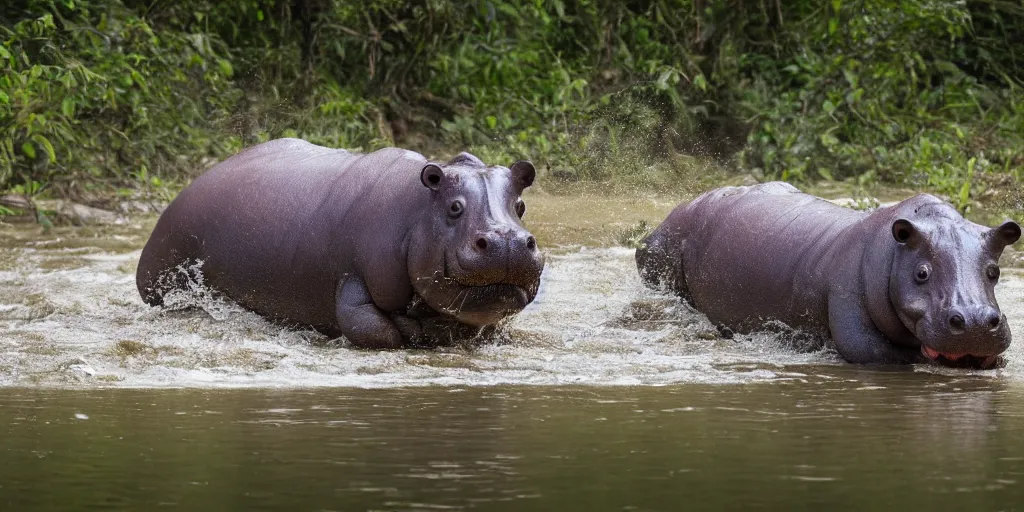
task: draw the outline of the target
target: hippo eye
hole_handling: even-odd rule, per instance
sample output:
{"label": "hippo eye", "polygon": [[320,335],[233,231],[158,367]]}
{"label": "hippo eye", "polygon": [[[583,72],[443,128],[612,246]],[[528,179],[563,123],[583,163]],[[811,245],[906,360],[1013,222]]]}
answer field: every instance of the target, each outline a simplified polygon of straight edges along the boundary
{"label": "hippo eye", "polygon": [[463,212],[464,206],[461,200],[455,200],[451,205],[449,211],[449,216],[453,218],[459,217]]}
{"label": "hippo eye", "polygon": [[526,207],[525,202],[520,198],[515,205],[515,210],[519,218],[521,218],[525,215]]}
{"label": "hippo eye", "polygon": [[923,283],[929,279],[931,272],[930,266],[927,264],[921,264],[917,269],[915,274],[915,278],[918,283]]}
{"label": "hippo eye", "polygon": [[986,269],[986,274],[989,279],[994,280],[998,279],[1000,275],[1000,269],[997,265],[991,264]]}

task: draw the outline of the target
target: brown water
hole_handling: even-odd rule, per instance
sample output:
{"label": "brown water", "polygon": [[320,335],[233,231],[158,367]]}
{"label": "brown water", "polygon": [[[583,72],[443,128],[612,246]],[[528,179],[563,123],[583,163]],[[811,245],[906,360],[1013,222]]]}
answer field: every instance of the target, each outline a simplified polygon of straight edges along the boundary
{"label": "brown water", "polygon": [[3,510],[600,510],[845,509],[868,510],[1016,510],[1024,503],[1024,396],[1020,387],[997,380],[864,371],[839,367],[810,369],[800,380],[761,385],[728,386],[700,384],[663,387],[429,387],[392,389],[238,390],[13,390],[0,398],[1,433],[0,506]]}
{"label": "brown water", "polygon": [[[814,506],[1013,509],[1024,502],[1024,352],[1019,341],[1009,349],[1006,368],[985,372],[921,366],[882,370],[845,365],[832,351],[800,352],[785,336],[765,334],[721,340],[703,316],[639,285],[631,251],[616,244],[641,220],[655,225],[681,198],[532,195],[526,221],[550,256],[538,299],[498,339],[475,350],[370,352],[353,350],[308,331],[282,329],[228,303],[199,299],[199,310],[170,312],[145,307],[134,288],[134,265],[155,219],[141,216],[104,228],[57,228],[45,234],[36,226],[0,224],[0,387],[0,422],[6,430],[0,443],[0,510],[147,510],[158,506],[187,509],[406,510],[446,509],[657,510],[740,508],[810,508]],[[1017,339],[1024,339],[1024,273],[1007,269],[996,292]]]}

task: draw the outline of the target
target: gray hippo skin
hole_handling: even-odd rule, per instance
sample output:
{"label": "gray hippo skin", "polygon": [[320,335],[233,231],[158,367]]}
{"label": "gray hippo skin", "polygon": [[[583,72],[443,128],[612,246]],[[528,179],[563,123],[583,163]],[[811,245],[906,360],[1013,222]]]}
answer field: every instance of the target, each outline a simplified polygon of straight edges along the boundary
{"label": "gray hippo skin", "polygon": [[180,270],[199,261],[204,285],[264,316],[281,323],[310,326],[330,336],[344,335],[355,347],[398,348],[423,335],[421,317],[441,317],[477,327],[491,326],[522,310],[536,295],[545,260],[533,236],[519,222],[526,209],[520,195],[534,181],[535,167],[528,161],[518,161],[509,168],[487,165],[465,152],[446,164],[430,163],[419,153],[391,148],[363,155],[322,147],[297,139],[278,139],[249,148],[215,166],[182,191],[163,213],[141,255],[137,273],[137,288],[147,304],[162,305],[165,293],[187,286],[189,275]]}
{"label": "gray hippo skin", "polygon": [[1011,220],[993,229],[967,221],[953,208],[932,195],[922,194],[870,213],[858,212],[803,193],[788,184],[775,182],[746,187],[724,187],[704,194],[688,204],[677,207],[635,253],[639,272],[648,285],[670,288],[719,326],[745,333],[763,328],[767,321],[778,321],[821,338],[831,337],[840,356],[852,363],[909,363],[935,360],[947,364],[993,367],[1010,344],[1011,333],[995,299],[994,288],[999,276],[998,260],[1004,248],[1020,239],[1021,228]]}

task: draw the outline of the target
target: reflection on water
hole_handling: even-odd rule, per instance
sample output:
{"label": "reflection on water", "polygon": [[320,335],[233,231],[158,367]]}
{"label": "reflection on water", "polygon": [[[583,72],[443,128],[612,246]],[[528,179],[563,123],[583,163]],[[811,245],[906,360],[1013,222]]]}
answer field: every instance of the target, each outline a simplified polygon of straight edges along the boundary
{"label": "reflection on water", "polygon": [[1004,509],[1024,503],[1024,389],[988,379],[956,378],[900,372],[878,373],[840,366],[827,372],[810,371],[800,382],[748,386],[614,387],[436,387],[380,390],[250,391],[98,390],[72,394],[44,390],[11,392],[0,398],[1,425],[0,506],[3,510],[150,510],[159,506],[190,510],[527,510],[720,510],[754,504],[775,510],[814,509],[830,503],[853,509]]}

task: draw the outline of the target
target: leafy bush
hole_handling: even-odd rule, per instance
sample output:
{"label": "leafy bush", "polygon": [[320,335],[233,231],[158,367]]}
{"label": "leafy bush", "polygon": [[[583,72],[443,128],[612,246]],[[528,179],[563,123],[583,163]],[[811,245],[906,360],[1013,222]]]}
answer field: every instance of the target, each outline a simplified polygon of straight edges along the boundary
{"label": "leafy bush", "polygon": [[0,55],[0,132],[4,141],[0,153],[0,189],[5,184],[35,181],[51,184],[64,193],[132,182],[146,184],[160,176],[194,167],[202,156],[221,153],[238,143],[222,138],[210,120],[223,115],[236,98],[231,81],[232,65],[221,42],[200,32],[158,32],[144,19],[117,2],[95,2],[76,0],[18,2],[5,7],[6,21],[0,29],[4,42]]}
{"label": "leafy bush", "polygon": [[0,132],[0,190],[33,183],[46,184],[63,194],[184,179],[202,170],[204,159],[219,158],[257,141],[295,135],[317,143],[366,150],[394,143],[441,158],[466,148],[498,163],[529,156],[554,177],[655,186],[691,181],[728,167],[788,180],[847,179],[901,183],[939,190],[965,207],[997,173],[1019,183],[1024,165],[1024,74],[1024,6],[1011,0],[843,0],[782,2],[778,0],[295,0],[181,1],[102,0],[16,0],[0,10]]}
{"label": "leafy bush", "polygon": [[1023,19],[1024,9],[1014,3],[865,0],[853,2],[833,0],[827,25],[815,18],[800,20],[805,25],[794,31],[792,56],[772,67],[760,66],[750,72],[762,93],[748,101],[748,109],[765,108],[760,115],[762,120],[752,135],[745,162],[785,179],[875,177],[886,181],[938,187],[944,192],[958,194],[974,173],[1002,170],[1017,157],[1022,134],[1020,122],[1021,78],[1019,68],[1001,59],[1022,49],[1001,40],[997,42],[981,37],[978,20],[996,31],[1006,30]]}

